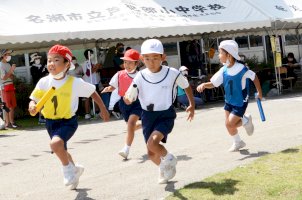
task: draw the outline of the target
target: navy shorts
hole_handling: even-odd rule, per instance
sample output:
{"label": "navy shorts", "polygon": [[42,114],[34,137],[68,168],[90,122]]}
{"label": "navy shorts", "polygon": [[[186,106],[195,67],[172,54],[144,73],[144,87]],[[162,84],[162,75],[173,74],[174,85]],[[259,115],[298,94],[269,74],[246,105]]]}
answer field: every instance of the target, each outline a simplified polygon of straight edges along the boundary
{"label": "navy shorts", "polygon": [[234,106],[230,104],[226,103],[225,102],[224,109],[224,110],[228,111],[233,114],[239,117],[243,117],[244,114],[248,105],[247,101],[246,103],[242,104],[244,105],[240,107],[238,106]]}
{"label": "navy shorts", "polygon": [[124,100],[123,99],[122,97],[119,101],[119,108],[125,121],[128,122],[128,120],[131,114],[132,116],[133,114],[139,116],[137,117],[141,117],[142,111],[142,109],[140,103],[138,99],[136,101],[129,105],[125,104]]}
{"label": "navy shorts", "polygon": [[164,136],[162,140],[163,143],[166,143],[168,134],[171,132],[174,126],[174,121],[176,117],[176,113],[173,106],[171,106],[168,110],[160,111],[147,111],[143,110],[142,113],[142,125],[145,142],[147,143],[148,140],[153,131],[157,131],[161,132]]}
{"label": "navy shorts", "polygon": [[67,119],[60,119],[54,120],[50,119],[46,119],[46,128],[51,139],[55,136],[60,137],[64,142],[64,147],[67,151],[67,142],[73,135],[77,129],[78,125],[77,118],[76,116],[71,117],[73,118]]}

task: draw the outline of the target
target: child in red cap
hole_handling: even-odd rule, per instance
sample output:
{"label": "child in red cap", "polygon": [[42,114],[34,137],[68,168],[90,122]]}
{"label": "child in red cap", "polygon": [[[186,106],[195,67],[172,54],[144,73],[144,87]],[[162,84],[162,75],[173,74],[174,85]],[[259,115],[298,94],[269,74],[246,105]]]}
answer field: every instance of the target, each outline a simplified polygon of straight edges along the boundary
{"label": "child in red cap", "polygon": [[29,111],[31,114],[35,114],[36,110],[36,104],[51,87],[55,87],[56,89],[54,95],[48,100],[46,102],[41,112],[46,120],[46,127],[51,139],[50,145],[52,152],[54,152],[60,160],[63,166],[64,182],[65,186],[70,186],[70,189],[75,189],[79,182],[79,178],[85,169],[79,165],[75,165],[73,160],[67,149],[67,142],[74,134],[78,126],[76,114],[75,114],[78,107],[79,97],[92,97],[101,110],[100,115],[104,121],[108,121],[109,117],[109,113],[104,105],[102,100],[95,90],[95,86],[82,80],[82,79],[67,75],[67,71],[74,68],[72,61],[72,53],[66,46],[56,45],[49,50],[47,58],[47,68],[49,72],[49,75],[40,79],[30,96]]}
{"label": "child in red cap", "polygon": [[138,99],[128,106],[124,101],[124,97],[126,92],[131,84],[133,79],[137,73],[137,66],[139,62],[139,58],[140,56],[139,52],[133,49],[125,51],[124,57],[121,57],[122,60],[124,60],[124,70],[121,70],[114,75],[109,84],[111,85],[103,89],[102,93],[111,92],[116,89],[118,89],[118,94],[122,97],[119,101],[119,107],[122,113],[123,117],[127,124],[127,130],[126,143],[123,149],[119,153],[125,160],[128,157],[130,148],[134,138],[134,134],[135,130],[141,128],[141,125],[136,123],[140,118],[142,110],[140,103]]}

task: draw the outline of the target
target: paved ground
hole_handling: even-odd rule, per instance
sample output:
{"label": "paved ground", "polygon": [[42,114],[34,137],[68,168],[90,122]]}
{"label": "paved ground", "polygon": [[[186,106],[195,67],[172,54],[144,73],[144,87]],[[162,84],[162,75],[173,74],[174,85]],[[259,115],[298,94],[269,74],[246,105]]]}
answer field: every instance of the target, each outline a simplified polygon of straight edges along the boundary
{"label": "paved ground", "polygon": [[125,125],[122,120],[105,123],[94,121],[88,124],[81,124],[75,136],[69,142],[70,151],[74,156],[75,160],[84,165],[85,170],[77,191],[68,191],[63,185],[61,167],[56,157],[49,153],[48,136],[45,129],[20,131],[13,132],[0,136],[0,199],[50,200],[89,199],[87,200],[118,199],[162,199],[177,189],[189,183],[201,180],[216,173],[230,170],[237,166],[244,165],[263,155],[276,152],[302,144],[302,125],[301,121],[302,107],[302,93],[264,101],[263,104],[267,119],[265,123],[261,122],[255,101],[250,103],[248,110],[253,116],[255,127],[255,134],[249,138],[241,127],[240,131],[241,136],[247,144],[247,148],[240,152],[232,153],[226,152],[232,142],[231,138],[227,135],[224,125],[224,114],[221,103],[196,111],[195,120],[190,123],[186,121],[186,112],[179,112],[173,132],[170,136],[166,147],[178,157],[177,176],[167,185],[157,185],[158,169],[147,158],[141,130],[136,135],[129,161],[124,161],[116,154],[124,144]]}

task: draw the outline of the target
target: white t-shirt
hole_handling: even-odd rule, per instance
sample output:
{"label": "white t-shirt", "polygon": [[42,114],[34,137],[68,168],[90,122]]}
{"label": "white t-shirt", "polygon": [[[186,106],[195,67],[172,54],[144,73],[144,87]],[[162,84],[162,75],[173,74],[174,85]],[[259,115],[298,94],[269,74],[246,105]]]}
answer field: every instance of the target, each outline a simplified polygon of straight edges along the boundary
{"label": "white t-shirt", "polygon": [[172,104],[176,96],[177,92],[176,88],[178,86],[184,89],[189,87],[188,80],[182,75],[181,75],[179,71],[174,68],[168,67],[163,65],[161,71],[154,73],[147,68],[139,72],[135,78],[134,77],[133,83],[137,84],[139,94],[138,95],[142,108],[142,109],[147,110],[147,106],[154,103],[154,111],[160,111],[167,110]]}
{"label": "white t-shirt", "polygon": [[0,62],[0,76],[1,74],[0,84],[6,85],[8,84],[12,84],[13,82],[14,81],[10,78],[5,79],[7,80],[2,80],[4,77],[9,71],[11,67],[12,66],[8,63],[6,63]]}
{"label": "white t-shirt", "polygon": [[[74,116],[76,112],[78,107],[79,97],[90,97],[93,93],[95,90],[95,86],[87,82],[83,81],[83,79],[74,77],[72,88],[71,107],[71,111]],[[65,76],[65,78],[61,80],[56,80],[54,79],[49,75],[40,79],[35,88],[35,90],[41,90],[46,91],[50,88],[52,87],[59,88],[65,83],[69,76],[70,75]],[[36,102],[40,100],[35,98],[35,97],[31,95],[30,98]]]}
{"label": "white t-shirt", "polygon": [[83,78],[83,80],[89,83],[95,84],[93,85],[99,84],[100,80],[100,76],[99,73],[95,72],[91,74],[93,75],[87,76],[86,74],[87,68],[88,70],[90,69],[90,65],[88,60],[87,60],[83,63],[82,67],[83,71],[83,75],[84,74],[82,78]]}
{"label": "white t-shirt", "polygon": [[[219,87],[223,82],[223,71],[224,67],[221,67],[218,72],[216,72],[210,80],[212,84],[216,87]],[[231,76],[233,76],[239,73],[244,67],[244,65],[240,63],[236,62],[232,67],[228,68],[227,69],[227,73]],[[246,83],[246,79],[248,78],[252,80],[252,82],[255,78],[255,72],[248,70],[244,75],[242,78],[242,89],[245,89]]]}

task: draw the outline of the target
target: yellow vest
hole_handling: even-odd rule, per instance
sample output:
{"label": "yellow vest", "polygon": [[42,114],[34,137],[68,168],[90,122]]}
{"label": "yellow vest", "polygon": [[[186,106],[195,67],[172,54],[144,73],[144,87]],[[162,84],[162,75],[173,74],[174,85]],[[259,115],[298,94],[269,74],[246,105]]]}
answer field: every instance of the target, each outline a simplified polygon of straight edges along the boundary
{"label": "yellow vest", "polygon": [[[72,89],[74,78],[75,77],[70,76],[69,77],[66,81],[61,87],[57,88],[56,89],[54,94],[49,100],[48,99],[44,105],[44,107],[41,112],[45,118],[50,119],[68,119],[72,117],[72,112],[71,108],[72,100]],[[35,89],[32,95],[38,99],[41,99],[43,96],[47,91],[48,90],[39,90]]]}

